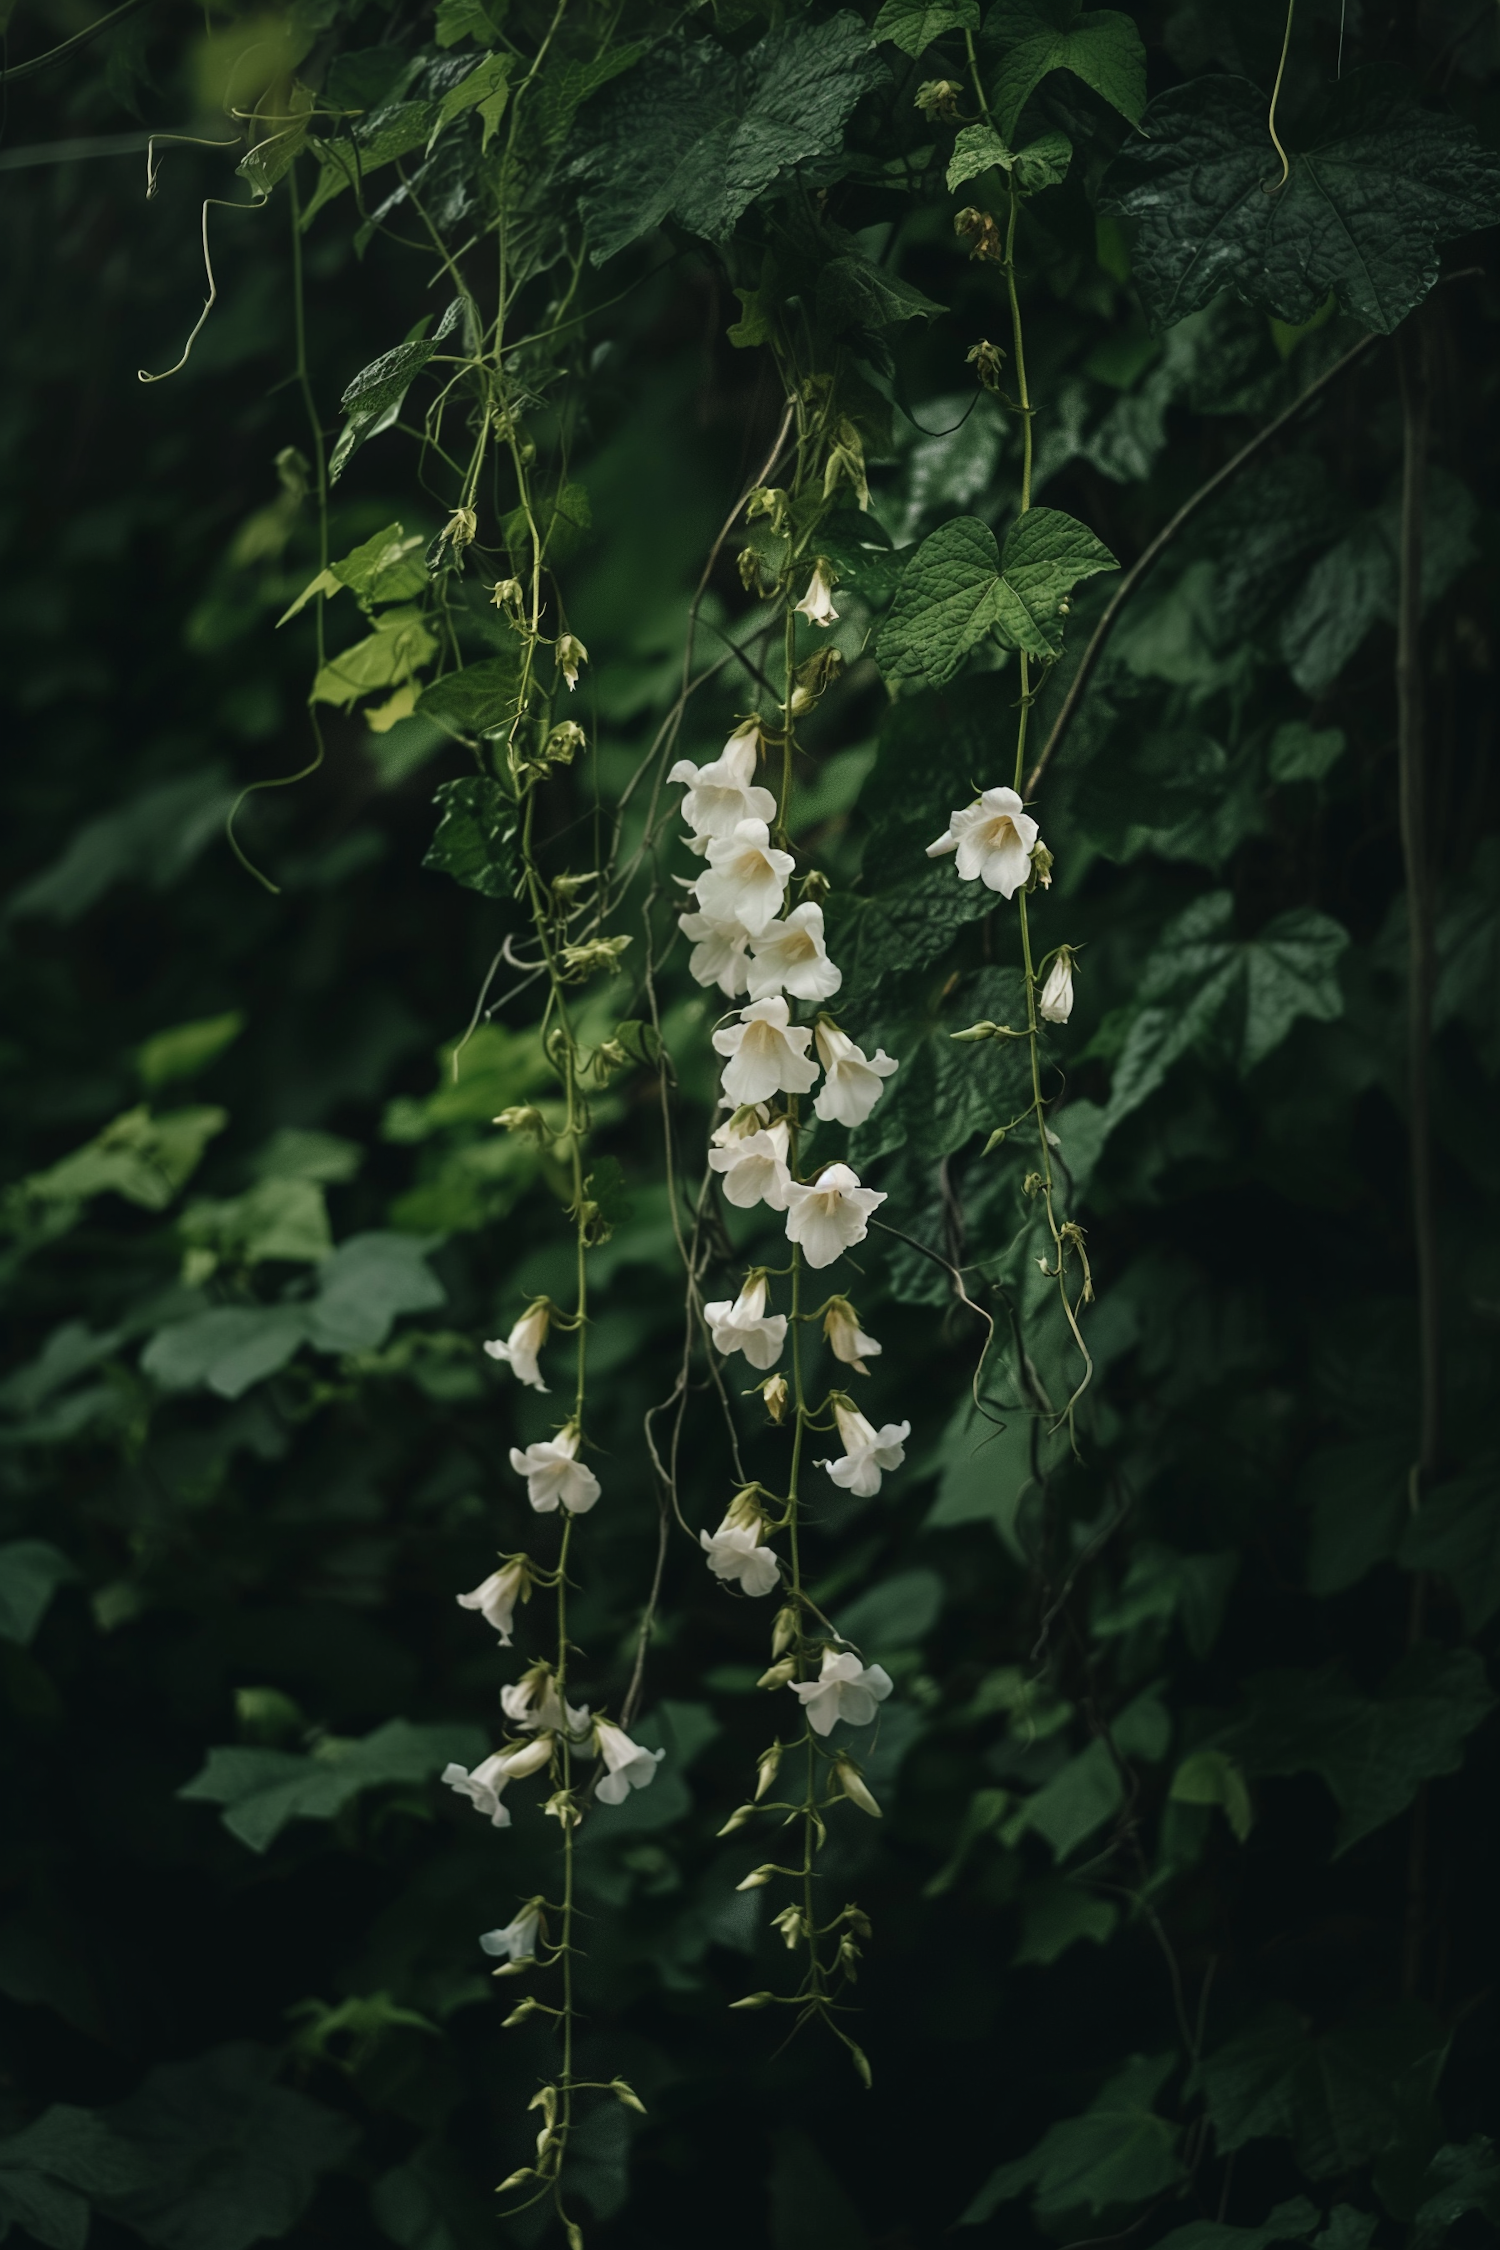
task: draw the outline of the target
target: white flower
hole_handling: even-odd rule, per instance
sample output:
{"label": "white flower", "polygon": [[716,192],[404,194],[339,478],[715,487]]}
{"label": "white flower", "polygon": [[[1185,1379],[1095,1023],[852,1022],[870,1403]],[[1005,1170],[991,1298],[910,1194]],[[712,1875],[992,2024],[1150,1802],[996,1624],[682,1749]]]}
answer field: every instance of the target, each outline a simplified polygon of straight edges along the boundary
{"label": "white flower", "polygon": [[883,1346],[860,1329],[855,1311],[847,1299],[837,1295],[829,1301],[824,1320],[824,1334],[836,1358],[860,1374],[867,1375],[869,1371],[864,1362],[866,1357],[881,1356]]}
{"label": "white flower", "polygon": [[898,1468],[904,1460],[904,1441],[910,1433],[910,1423],[888,1424],[877,1431],[860,1411],[835,1400],[834,1412],[844,1450],[842,1459],[821,1462],[835,1484],[860,1497],[870,1498],[880,1490],[882,1474]]}
{"label": "white flower", "polygon": [[882,1082],[900,1066],[881,1049],[871,1058],[834,1024],[819,1021],[816,1034],[817,1046],[827,1075],[814,1103],[815,1114],[826,1122],[838,1122],[852,1129],[866,1121],[883,1091]]}
{"label": "white flower", "polygon": [[534,1904],[527,1904],[508,1925],[482,1934],[478,1941],[482,1949],[491,1956],[503,1956],[511,1960],[534,1959],[541,1926],[541,1910]]}
{"label": "white flower", "polygon": [[603,1803],[618,1804],[624,1801],[630,1790],[645,1788],[654,1779],[657,1766],[665,1755],[664,1750],[649,1751],[633,1742],[620,1726],[607,1720],[595,1720],[594,1733],[595,1744],[607,1770],[598,1783],[597,1796]]}
{"label": "white flower", "polygon": [[737,1113],[715,1132],[708,1158],[709,1167],[722,1174],[725,1196],[735,1207],[750,1208],[762,1201],[772,1210],[785,1211],[790,1178],[788,1163],[789,1128],[784,1120],[764,1128],[756,1125],[756,1116],[766,1114],[751,1107]]}
{"label": "white flower", "polygon": [[802,1702],[813,1730],[825,1737],[840,1718],[857,1727],[872,1723],[877,1705],[891,1694],[893,1683],[881,1666],[862,1667],[858,1655],[851,1651],[837,1653],[831,1648],[825,1648],[819,1679],[809,1682],[792,1681],[787,1683]]}
{"label": "white flower", "polygon": [[1042,1018],[1055,1023],[1066,1023],[1070,1016],[1074,998],[1072,957],[1065,946],[1056,955],[1040,995],[1039,1010]]}
{"label": "white flower", "polygon": [[742,1350],[751,1365],[765,1371],[775,1365],[784,1347],[787,1325],[787,1316],[765,1314],[769,1282],[762,1272],[751,1276],[735,1301],[720,1301],[704,1305],[704,1313],[716,1349],[725,1357]]}
{"label": "white flower", "polygon": [[527,1478],[529,1502],[536,1512],[555,1512],[560,1505],[572,1514],[580,1514],[592,1508],[600,1497],[601,1487],[593,1472],[575,1459],[581,1436],[576,1423],[569,1423],[554,1439],[533,1444],[523,1451],[512,1446],[509,1460],[513,1469]]}
{"label": "white flower", "polygon": [[788,1003],[778,996],[756,1001],[739,1012],[738,1023],[722,1026],[711,1035],[715,1050],[728,1059],[723,1075],[724,1094],[737,1106],[765,1101],[776,1092],[801,1093],[809,1091],[818,1076],[818,1065],[807,1054],[811,1030],[790,1024]]}
{"label": "white flower", "polygon": [[761,735],[758,718],[745,723],[731,735],[718,759],[699,767],[686,758],[677,761],[666,776],[669,782],[687,784],[681,807],[683,820],[694,833],[690,848],[702,852],[708,840],[731,836],[740,820],[753,819],[769,823],[776,815],[775,793],[753,782]]}
{"label": "white flower", "polygon": [[863,1189],[853,1168],[839,1162],[824,1168],[811,1186],[792,1182],[788,1187],[787,1239],[801,1245],[810,1267],[824,1268],[867,1235],[869,1215],[887,1198],[884,1192]]}
{"label": "white flower", "polygon": [[509,1364],[520,1381],[543,1392],[548,1388],[542,1379],[537,1356],[547,1337],[552,1307],[549,1300],[544,1298],[534,1302],[513,1326],[507,1339],[486,1341],[482,1349],[493,1359]]}
{"label": "white flower", "polygon": [[840,990],[843,972],[827,957],[824,935],[824,916],[822,906],[808,901],[785,918],[773,920],[749,941],[753,958],[748,971],[748,992],[753,1001],[784,991],[804,1001],[823,1001]]}
{"label": "white flower", "polygon": [[499,1635],[502,1646],[511,1646],[511,1627],[517,1601],[530,1599],[530,1565],[523,1556],[494,1572],[472,1591],[456,1597],[459,1607],[480,1612]]}
{"label": "white flower", "polygon": [[693,886],[701,911],[719,922],[739,921],[750,936],[756,935],[776,916],[783,902],[786,880],[794,866],[793,854],[771,847],[767,822],[749,817],[738,822],[728,836],[711,839],[707,846],[708,869]]}
{"label": "white flower", "polygon": [[501,1710],[513,1724],[527,1732],[541,1730],[580,1738],[587,1730],[591,1721],[588,1706],[565,1705],[559,1695],[551,1666],[543,1662],[532,1665],[519,1681],[502,1687],[500,1693]]}
{"label": "white flower", "polygon": [[720,921],[703,913],[685,913],[678,917],[679,928],[694,946],[688,963],[691,976],[702,986],[717,985],[731,1000],[747,993],[749,980],[748,933],[738,920]]}
{"label": "white flower", "polygon": [[1038,835],[1038,822],[1022,810],[1022,801],[1015,789],[1004,787],[987,790],[975,803],[952,812],[948,829],[926,851],[931,858],[956,850],[958,873],[963,880],[981,878],[987,887],[1010,899],[1026,881]]}
{"label": "white flower", "polygon": [[497,1827],[508,1827],[512,1821],[509,1811],[502,1801],[503,1790],[511,1780],[523,1777],[551,1761],[552,1745],[549,1737],[541,1736],[535,1742],[493,1753],[470,1772],[457,1763],[451,1763],[444,1768],[440,1779],[458,1793],[464,1795]]}
{"label": "white flower", "polygon": [[832,602],[832,587],[828,563],[821,557],[816,561],[812,576],[802,600],[794,605],[796,611],[818,626],[826,628],[838,619],[839,614]]}
{"label": "white flower", "polygon": [[583,643],[571,633],[563,633],[556,646],[555,659],[570,692],[576,688],[581,664],[588,662],[588,653]]}
{"label": "white flower", "polygon": [[761,1525],[735,1521],[731,1512],[713,1535],[700,1531],[700,1544],[706,1554],[711,1572],[722,1580],[738,1582],[747,1595],[760,1597],[770,1592],[778,1582],[780,1565],[772,1550],[760,1543]]}

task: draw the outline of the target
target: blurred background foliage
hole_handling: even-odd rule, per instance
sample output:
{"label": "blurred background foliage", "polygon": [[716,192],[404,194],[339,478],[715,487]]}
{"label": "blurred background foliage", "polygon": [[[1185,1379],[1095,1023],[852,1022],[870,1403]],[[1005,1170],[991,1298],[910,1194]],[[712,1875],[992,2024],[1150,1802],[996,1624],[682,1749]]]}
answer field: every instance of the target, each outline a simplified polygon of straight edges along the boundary
{"label": "blurred background foliage", "polygon": [[[866,1768],[887,1813],[829,1847],[875,1924],[856,2032],[875,2065],[863,2092],[840,2056],[726,2004],[776,1979],[779,1942],[736,1883],[759,1854],[717,1836],[765,1734],[759,1615],[673,1546],[653,1636],[641,1739],[669,1753],[654,1788],[592,1816],[582,1834],[586,2062],[629,2078],[648,2106],[590,2112],[576,2144],[589,2240],[915,2250],[967,2219],[976,2241],[1171,2240],[1176,2250],[1480,2241],[1496,2216],[1496,1735],[1485,1653],[1500,1609],[1500,1482],[1496,1481],[1500,844],[1495,789],[1496,339],[1492,244],[1458,223],[1422,315],[1434,403],[1422,639],[1437,948],[1430,1060],[1442,1301],[1442,1451],[1413,1509],[1421,1370],[1414,1293],[1404,1009],[1408,932],[1397,812],[1395,623],[1402,426],[1393,346],[1379,341],[1189,526],[1131,600],[1041,797],[1052,893],[1042,924],[1083,950],[1073,1022],[1054,1041],[1055,1126],[1089,1228],[1098,1376],[1073,1461],[1035,1401],[1068,1386],[1038,1325],[1017,1165],[979,1153],[1011,1102],[998,1050],[950,1046],[946,1034],[1016,1004],[1008,923],[962,919],[919,853],[972,783],[1002,778],[1014,680],[998,661],[894,703],[863,649],[898,567],[850,556],[839,643],[849,661],[796,778],[798,845],[833,884],[851,1010],[904,1061],[857,1160],[912,1242],[871,1237],[860,1313],[883,1339],[870,1391],[915,1435],[873,1501],[822,1495],[813,1539],[819,1597],[898,1684]],[[528,1814],[502,1837],[439,1793],[441,1765],[482,1755],[494,1728],[494,1651],[454,1594],[526,1535],[506,1448],[543,1436],[543,1406],[479,1353],[533,1292],[565,1286],[564,1188],[491,1118],[551,1083],[523,1005],[484,1022],[453,1059],[517,909],[426,869],[435,786],[470,769],[442,727],[326,717],[328,757],[315,775],[254,796],[240,818],[273,896],[230,855],[224,821],[236,791],[307,765],[308,617],[276,622],[318,567],[298,391],[287,195],[212,217],[219,300],[186,369],[168,383],[201,292],[199,200],[227,195],[237,152],[173,146],[142,196],[146,131],[224,138],[218,106],[247,50],[245,23],[147,8],[62,65],[6,87],[1,674],[4,795],[5,1374],[0,1384],[0,2219],[49,2249],[233,2250],[265,2237],[467,2250],[494,2233],[493,2186],[526,2152],[537,2030],[505,2033],[477,1936],[546,1888],[550,1839]],[[592,281],[586,404],[565,432],[583,492],[567,621],[591,653],[579,704],[593,756],[553,785],[559,845],[620,799],[677,693],[688,601],[781,399],[754,343],[758,293],[810,286],[824,218],[936,306],[868,346],[864,430],[876,517],[898,551],[958,511],[1004,526],[1017,498],[1013,416],[975,386],[965,354],[1000,331],[993,271],[969,263],[913,101],[963,48],[934,8],[872,82],[847,131],[716,251],[674,220]],[[1041,498],[1090,525],[1127,565],[1209,474],[1359,340],[1366,326],[1318,290],[1300,326],[1224,289],[1164,324],[1101,181],[1128,128],[1082,76],[1054,75],[1033,121],[1074,145],[1068,177],[1028,208],[1020,243]],[[625,1073],[597,1107],[598,1144],[619,1166],[613,1237],[593,1255],[597,1435],[609,1450],[575,1617],[593,1672],[619,1695],[650,1583],[658,1509],[641,1423],[681,1355],[683,1288],[660,1157],[658,1085]],[[1291,49],[1290,131],[1340,66],[1386,62],[1497,140],[1494,9],[1308,5]],[[335,202],[304,238],[309,361],[330,439],[349,380],[434,308],[427,263]],[[1154,95],[1207,74],[1275,75],[1283,19],[1229,0],[1164,0],[1133,17]],[[333,553],[396,523],[432,539],[449,506],[388,434],[352,459],[334,495]],[[298,2],[318,67],[461,43],[456,4]],[[698,1150],[716,1085],[680,954],[660,974],[681,1145]],[[689,1421],[681,1489],[690,1521],[711,1524],[727,1472],[707,1410]],[[690,24],[743,55],[784,17],[817,36],[833,12],[725,3]],[[690,706],[679,748],[715,749],[754,692],[736,660]],[[980,1329],[941,1260],[1001,1322],[992,1424],[968,1398]],[[72,4],[19,7],[8,55],[38,54],[83,26]],[[731,558],[709,586],[700,658],[748,612]],[[732,1214],[723,1281],[762,1241],[764,1214]],[[591,1006],[598,1036],[638,1008],[628,972]],[[566,155],[596,169],[608,140],[586,106]],[[1074,659],[1117,581],[1076,598]],[[624,35],[665,32],[669,17],[626,9]],[[1066,686],[1067,661],[1042,698],[1040,742]]]}

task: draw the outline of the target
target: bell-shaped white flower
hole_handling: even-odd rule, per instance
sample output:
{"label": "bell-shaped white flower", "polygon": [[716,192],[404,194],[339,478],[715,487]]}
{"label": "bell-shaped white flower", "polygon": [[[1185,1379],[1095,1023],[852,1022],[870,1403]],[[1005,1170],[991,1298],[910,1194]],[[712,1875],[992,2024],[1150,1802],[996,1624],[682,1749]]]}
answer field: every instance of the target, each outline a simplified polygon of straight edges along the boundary
{"label": "bell-shaped white flower", "polygon": [[727,1059],[722,1081],[725,1095],[737,1106],[767,1101],[776,1092],[801,1093],[809,1091],[819,1075],[817,1063],[806,1054],[812,1034],[809,1028],[791,1024],[788,1004],[784,997],[776,996],[755,1002],[740,1011],[738,1022],[722,1026],[711,1035],[714,1048]]}
{"label": "bell-shaped white flower", "polygon": [[693,946],[689,959],[689,973],[701,986],[717,985],[727,998],[735,999],[746,993],[749,987],[748,933],[738,920],[720,921],[702,913],[689,912],[679,916],[677,925]]}
{"label": "bell-shaped white flower", "polygon": [[632,1789],[643,1789],[654,1780],[657,1766],[665,1755],[664,1750],[649,1751],[634,1742],[616,1723],[600,1718],[594,1723],[594,1743],[606,1769],[597,1786],[597,1797],[606,1804],[621,1804]]}
{"label": "bell-shaped white flower", "polygon": [[910,1421],[885,1425],[878,1430],[856,1409],[835,1399],[834,1412],[844,1452],[842,1459],[821,1461],[835,1484],[859,1497],[870,1498],[880,1491],[882,1474],[898,1468],[904,1460],[904,1441],[910,1434]]}
{"label": "bell-shaped white flower", "polygon": [[535,1902],[528,1902],[508,1925],[482,1934],[477,1942],[488,1955],[512,1960],[534,1959],[542,1924],[540,1908]]}
{"label": "bell-shaped white flower", "polygon": [[726,1198],[738,1208],[750,1208],[763,1201],[769,1209],[784,1211],[791,1177],[788,1165],[789,1127],[782,1119],[769,1126],[757,1124],[756,1119],[767,1114],[753,1105],[739,1111],[714,1133],[708,1160],[710,1168],[721,1174]]}
{"label": "bell-shaped white flower", "polygon": [[881,1049],[871,1058],[835,1025],[821,1020],[816,1029],[817,1048],[827,1074],[814,1103],[815,1114],[825,1122],[838,1122],[851,1129],[865,1122],[883,1091],[882,1081],[896,1071],[900,1065]]}
{"label": "bell-shaped white flower", "polygon": [[840,617],[832,601],[832,583],[828,563],[821,557],[816,560],[812,576],[801,600],[794,605],[796,612],[805,616],[816,626],[827,628]]}
{"label": "bell-shaped white flower", "polygon": [[502,1686],[500,1693],[501,1708],[511,1723],[526,1732],[545,1731],[580,1739],[590,1728],[589,1706],[573,1707],[560,1697],[552,1667],[544,1661],[531,1665],[518,1681]]}
{"label": "bell-shaped white flower", "polygon": [[679,759],[666,775],[669,782],[687,784],[681,807],[683,820],[693,832],[689,848],[702,852],[709,840],[731,836],[740,821],[750,819],[769,823],[776,817],[775,793],[753,782],[761,736],[759,720],[751,720],[734,731],[717,760],[699,766],[687,759]]}
{"label": "bell-shaped white flower", "polygon": [[825,1167],[810,1186],[792,1182],[788,1189],[786,1232],[789,1240],[801,1246],[809,1267],[821,1268],[833,1263],[842,1253],[866,1237],[870,1214],[887,1199],[884,1192],[862,1188],[856,1173],[846,1164],[838,1163]]}
{"label": "bell-shaped white flower", "polygon": [[739,821],[729,835],[710,840],[707,847],[708,869],[693,886],[702,912],[720,922],[737,921],[754,937],[780,912],[787,880],[794,867],[793,855],[771,846],[768,822],[756,817]]}
{"label": "bell-shaped white flower", "polygon": [[857,1727],[872,1723],[879,1703],[892,1694],[893,1682],[880,1665],[864,1667],[856,1653],[825,1648],[819,1677],[813,1681],[787,1682],[804,1706],[811,1727],[818,1735],[827,1736],[840,1718]]}
{"label": "bell-shaped white flower", "polygon": [[506,1339],[485,1341],[483,1349],[492,1359],[508,1364],[521,1382],[544,1392],[549,1388],[542,1379],[537,1354],[547,1338],[552,1310],[551,1302],[544,1298],[533,1302],[514,1325]]}
{"label": "bell-shaped white flower", "polygon": [[719,1579],[738,1583],[747,1595],[761,1597],[773,1590],[779,1580],[780,1566],[773,1550],[760,1543],[760,1531],[757,1525],[735,1521],[728,1515],[713,1534],[700,1531],[699,1538],[711,1571]]}
{"label": "bell-shaped white flower", "polygon": [[456,1597],[459,1606],[480,1613],[499,1635],[502,1646],[510,1647],[514,1611],[518,1601],[529,1601],[531,1589],[530,1565],[525,1557],[520,1557],[492,1573],[472,1591]]}
{"label": "bell-shaped white flower", "polygon": [[503,1791],[510,1781],[523,1777],[550,1762],[553,1747],[549,1736],[540,1736],[535,1742],[493,1753],[470,1772],[455,1762],[445,1767],[441,1776],[443,1782],[469,1799],[497,1828],[511,1825],[510,1811],[502,1801]]}
{"label": "bell-shaped white flower", "polygon": [[569,1423],[554,1439],[533,1444],[523,1451],[512,1446],[509,1459],[513,1469],[527,1478],[529,1504],[539,1513],[555,1512],[560,1506],[575,1515],[590,1511],[601,1495],[599,1480],[587,1466],[575,1460],[581,1436],[576,1423]]}
{"label": "bell-shaped white flower", "polygon": [[860,1375],[868,1375],[867,1357],[881,1356],[883,1346],[861,1330],[855,1310],[845,1297],[836,1296],[828,1301],[823,1325],[824,1334],[836,1358]]}
{"label": "bell-shaped white flower", "polygon": [[1073,1005],[1074,991],[1072,954],[1066,946],[1057,952],[1037,1002],[1043,1019],[1060,1024],[1068,1022]]}
{"label": "bell-shaped white flower", "polygon": [[588,661],[588,652],[581,640],[571,633],[564,633],[556,643],[555,660],[570,692],[576,689],[581,666]]}
{"label": "bell-shaped white flower", "polygon": [[780,1357],[785,1341],[788,1319],[783,1315],[765,1313],[769,1285],[764,1272],[752,1273],[736,1299],[705,1304],[704,1313],[715,1347],[724,1357],[741,1350],[751,1365],[763,1371],[772,1368]]}
{"label": "bell-shaped white flower", "polygon": [[975,803],[952,812],[947,831],[926,849],[929,858],[956,851],[958,873],[963,880],[981,879],[987,887],[1010,899],[1027,880],[1039,832],[1037,821],[1023,811],[1021,798],[1012,787],[988,789]]}
{"label": "bell-shaped white flower", "polygon": [[752,1001],[783,991],[803,1001],[824,1001],[842,987],[842,972],[826,955],[823,907],[813,902],[805,902],[784,919],[775,919],[749,940],[752,957],[748,973],[748,991]]}

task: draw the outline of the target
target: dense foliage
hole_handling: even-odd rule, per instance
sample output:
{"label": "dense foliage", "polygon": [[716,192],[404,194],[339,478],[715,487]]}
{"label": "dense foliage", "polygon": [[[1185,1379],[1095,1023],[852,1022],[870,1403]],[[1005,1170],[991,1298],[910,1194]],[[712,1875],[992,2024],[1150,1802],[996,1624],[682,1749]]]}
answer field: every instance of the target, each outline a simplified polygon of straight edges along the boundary
{"label": "dense foliage", "polygon": [[1460,2],[1272,11],[1228,0],[1080,12],[1071,0],[726,0],[687,10],[595,0],[321,0],[204,18],[132,0],[94,38],[65,7],[16,9],[6,50],[3,663],[7,716],[0,1642],[7,1818],[0,1854],[0,2230],[51,2249],[239,2250],[266,2237],[449,2250],[504,2241],[899,2250],[942,2240],[1464,2250],[1500,2219],[1493,2127],[1500,1474],[1496,1466],[1500,811],[1494,767],[1500,32]]}

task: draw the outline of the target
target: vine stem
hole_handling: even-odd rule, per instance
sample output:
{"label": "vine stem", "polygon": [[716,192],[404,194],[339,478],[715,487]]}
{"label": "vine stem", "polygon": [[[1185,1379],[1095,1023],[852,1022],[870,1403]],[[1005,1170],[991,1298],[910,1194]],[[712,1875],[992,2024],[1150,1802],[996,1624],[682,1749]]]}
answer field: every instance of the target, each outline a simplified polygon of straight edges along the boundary
{"label": "vine stem", "polygon": [[1285,185],[1290,173],[1290,160],[1277,132],[1276,117],[1291,40],[1296,0],[1288,0],[1283,41],[1268,112],[1267,129],[1282,166],[1281,177],[1268,192],[1277,193]]}

